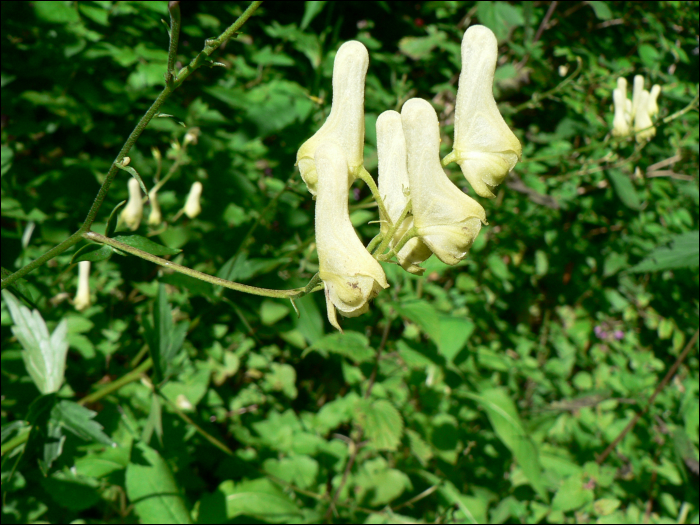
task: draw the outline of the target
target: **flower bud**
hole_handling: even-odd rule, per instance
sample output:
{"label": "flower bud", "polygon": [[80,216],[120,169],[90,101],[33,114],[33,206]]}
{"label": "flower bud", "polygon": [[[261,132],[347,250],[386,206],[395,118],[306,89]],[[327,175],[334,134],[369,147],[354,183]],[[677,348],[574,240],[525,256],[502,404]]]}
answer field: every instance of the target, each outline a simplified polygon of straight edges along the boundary
{"label": "flower bud", "polygon": [[650,118],[657,114],[659,110],[657,101],[661,90],[660,86],[656,83],[651,89],[648,104],[648,111]]}
{"label": "flower bud", "polygon": [[[398,112],[389,110],[382,113],[378,118],[376,124],[379,183],[379,190],[392,223],[396,223],[407,205],[409,198],[409,181],[406,157],[406,145],[402,125],[401,116]],[[430,257],[432,253],[428,247],[418,237],[408,241],[396,256],[402,267],[411,273],[422,274],[424,269],[416,265]],[[413,217],[409,215],[397,229],[389,246],[394,247],[405,233],[413,226]],[[389,225],[382,221],[380,230],[384,235],[388,234]]]}
{"label": "flower bud", "polygon": [[201,209],[200,200],[202,192],[203,187],[201,182],[197,181],[192,184],[192,185],[185,204],[184,208],[184,212],[190,219],[194,218],[201,213]]}
{"label": "flower bud", "polygon": [[439,147],[440,141],[438,120],[435,111],[427,101],[415,98],[406,102],[402,109],[401,116],[407,151],[407,163],[410,186],[414,224],[422,241],[444,263],[452,265],[463,259],[480,231],[482,223],[486,224],[486,217],[483,207],[453,184],[442,169],[439,158]]}
{"label": "flower bud", "polygon": [[644,90],[644,77],[641,75],[635,75],[633,82],[633,90],[632,99],[630,115],[630,121],[633,122],[636,118],[637,113],[640,107],[640,101],[642,94]]}
{"label": "flower bud", "polygon": [[143,213],[143,206],[140,186],[138,181],[133,177],[129,179],[128,184],[129,198],[127,204],[121,213],[121,218],[126,227],[132,230],[136,230],[139,226]]}
{"label": "flower bud", "polygon": [[151,208],[150,213],[148,219],[148,224],[152,226],[156,226],[160,224],[162,220],[162,216],[160,207],[157,198],[157,192],[152,189],[149,193],[149,201]]}
{"label": "flower bud", "polygon": [[315,196],[318,176],[314,162],[315,151],[323,142],[334,141],[343,149],[349,167],[348,186],[354,180],[363,164],[364,142],[364,97],[365,79],[369,61],[368,53],[364,45],[357,41],[348,41],[339,48],[335,58],[332,84],[333,96],[330,114],[322,127],[299,148],[297,155],[297,163],[302,177],[309,191]]}
{"label": "flower bud", "polygon": [[79,272],[77,292],[74,301],[74,306],[78,311],[82,311],[88,308],[91,303],[89,285],[89,277],[91,264],[90,261],[80,261],[78,265]]}
{"label": "flower bud", "polygon": [[492,31],[484,26],[476,25],[466,30],[461,46],[462,64],[455,110],[454,137],[453,151],[443,159],[443,166],[455,161],[459,164],[464,175],[479,196],[494,198],[493,189],[502,182],[521,157],[522,151],[521,145],[500,114],[493,95],[493,83],[498,51],[496,38]]}
{"label": "flower bud", "polygon": [[637,142],[639,143],[651,140],[655,136],[656,130],[651,119],[649,112],[650,93],[643,89],[638,98],[638,103],[635,115],[634,124],[635,137]]}
{"label": "flower bud", "polygon": [[318,175],[315,214],[316,243],[319,261],[319,276],[325,285],[328,319],[333,326],[341,330],[336,317],[336,307],[343,316],[353,317],[368,311],[368,301],[375,296],[381,289],[389,287],[382,267],[365,248],[352,226],[349,216],[347,175],[348,167],[343,148],[336,143],[325,142],[317,148],[315,155],[316,170]]}
{"label": "flower bud", "polygon": [[629,117],[627,113],[627,82],[625,78],[621,77],[617,79],[617,86],[612,92],[614,107],[613,129],[612,132],[613,136],[622,137],[628,136],[630,133],[629,124],[630,126]]}

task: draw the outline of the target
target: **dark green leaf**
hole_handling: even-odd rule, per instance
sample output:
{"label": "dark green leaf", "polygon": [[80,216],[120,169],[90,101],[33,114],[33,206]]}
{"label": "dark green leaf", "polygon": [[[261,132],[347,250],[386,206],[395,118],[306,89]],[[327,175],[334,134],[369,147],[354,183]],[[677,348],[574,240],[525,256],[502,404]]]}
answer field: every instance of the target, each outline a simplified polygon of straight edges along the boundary
{"label": "dark green leaf", "polygon": [[66,400],[62,400],[53,407],[51,414],[51,420],[56,424],[70,431],[79,437],[87,441],[94,441],[109,446],[114,445],[113,441],[103,432],[103,427],[93,419],[98,414],[74,402]]}
{"label": "dark green leaf", "polygon": [[79,249],[73,256],[71,260],[71,265],[82,261],[99,262],[108,259],[115,251],[111,246],[94,244],[88,244]]}
{"label": "dark green leaf", "polygon": [[121,242],[130,246],[141,250],[156,256],[169,255],[173,255],[181,252],[183,250],[170,248],[154,242],[147,238],[134,234],[132,235],[119,235],[113,238],[116,241]]}
{"label": "dark green leaf", "polygon": [[700,232],[695,231],[676,235],[667,243],[656,248],[642,261],[630,269],[631,272],[645,272],[690,267],[698,267],[700,254],[699,241]]}
{"label": "dark green leaf", "polygon": [[610,169],[605,173],[607,173],[615,192],[620,200],[628,207],[635,210],[641,210],[641,202],[638,194],[629,176],[624,174],[620,169]]}

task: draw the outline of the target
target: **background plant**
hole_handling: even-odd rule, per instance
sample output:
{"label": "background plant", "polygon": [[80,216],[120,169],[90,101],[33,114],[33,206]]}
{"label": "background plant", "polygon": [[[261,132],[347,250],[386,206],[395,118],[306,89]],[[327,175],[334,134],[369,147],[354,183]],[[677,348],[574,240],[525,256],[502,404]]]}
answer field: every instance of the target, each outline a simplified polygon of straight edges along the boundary
{"label": "background plant", "polygon": [[[303,288],[318,268],[313,243],[313,203],[293,166],[298,145],[326,120],[334,52],[344,40],[360,39],[371,53],[366,92],[366,167],[376,176],[374,121],[379,113],[414,96],[430,99],[443,124],[442,156],[450,151],[461,35],[470,24],[481,23],[497,32],[501,62],[496,74],[496,101],[524,146],[523,160],[493,201],[482,201],[489,220],[466,260],[454,268],[431,259],[422,278],[385,265],[391,288],[379,296],[369,314],[344,321],[345,336],[334,334],[324,318],[321,293],[298,299],[299,318],[288,301],[256,297],[226,290],[118,253],[92,266],[93,306],[78,314],[70,304],[76,288],[75,246],[25,277],[12,291],[38,309],[49,334],[63,333],[69,347],[65,379],[47,414],[23,359],[17,328],[2,300],[3,521],[251,521],[523,521],[698,522],[698,390],[697,332],[698,322],[698,13],[692,3],[633,4],[608,2],[510,4],[503,2],[264,3],[238,36],[211,56],[228,68],[199,68],[170,96],[150,124],[128,156],[148,187],[168,177],[158,196],[166,224],[150,228],[144,220],[136,233],[171,249],[161,257],[222,278],[271,289]],[[14,272],[68,237],[79,227],[118,149],[161,90],[168,67],[167,3],[12,2],[2,5],[2,268]],[[611,138],[612,92],[618,77],[638,74],[662,86],[656,136],[647,146]],[[184,65],[240,15],[248,3],[184,3],[177,61]],[[365,185],[356,184],[351,209],[353,223],[366,243],[377,233],[376,213]],[[128,173],[120,170],[92,229],[104,234],[110,210],[127,197]],[[178,216],[192,182],[204,185],[202,213],[194,219]],[[457,166],[450,165],[451,179],[470,192]],[[638,413],[642,418],[607,451]]]}

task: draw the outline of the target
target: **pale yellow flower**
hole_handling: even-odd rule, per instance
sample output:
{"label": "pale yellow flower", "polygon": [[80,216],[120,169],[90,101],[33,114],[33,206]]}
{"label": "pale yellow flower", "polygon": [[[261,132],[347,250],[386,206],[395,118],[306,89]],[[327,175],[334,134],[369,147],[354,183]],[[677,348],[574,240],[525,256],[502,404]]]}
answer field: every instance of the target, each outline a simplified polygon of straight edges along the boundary
{"label": "pale yellow flower", "polygon": [[162,216],[160,207],[157,198],[157,192],[152,190],[149,193],[149,201],[151,208],[150,213],[148,219],[148,224],[152,226],[156,226],[160,224],[162,220]]}
{"label": "pale yellow flower", "polygon": [[[392,223],[397,223],[409,200],[409,179],[408,175],[406,146],[402,124],[401,116],[398,112],[389,110],[382,113],[378,118],[376,123],[379,184],[379,192],[382,197]],[[417,237],[407,242],[397,255],[398,260],[402,267],[411,273],[422,274],[424,269],[416,265],[430,257],[432,253],[428,247]],[[413,226],[413,217],[409,215],[397,229],[389,246],[394,247],[405,233]],[[381,222],[381,231],[383,235],[388,234],[389,224]]]}
{"label": "pale yellow flower", "polygon": [[657,114],[659,110],[657,101],[661,91],[660,85],[654,84],[651,89],[648,104],[648,112],[651,118],[652,117]]}
{"label": "pale yellow flower", "polygon": [[435,111],[427,101],[413,98],[404,104],[401,114],[407,152],[407,160],[414,224],[420,238],[435,255],[446,264],[455,264],[464,258],[486,219],[483,207],[453,184],[442,169],[439,158],[439,147],[440,141],[438,120]]}
{"label": "pale yellow flower", "polygon": [[78,265],[79,272],[77,292],[73,303],[76,310],[81,311],[85,310],[91,305],[89,285],[89,278],[91,265],[90,261],[80,261]]}
{"label": "pale yellow flower", "polygon": [[479,196],[494,198],[493,189],[502,182],[521,157],[522,153],[521,144],[505,122],[498,109],[493,94],[493,82],[498,50],[496,37],[490,29],[480,25],[475,25],[466,30],[461,46],[462,66],[455,110],[454,137],[453,151],[443,159],[443,166],[453,161],[459,164],[464,175]]}
{"label": "pale yellow flower", "polygon": [[644,85],[645,81],[643,75],[635,75],[633,82],[633,89],[631,107],[630,114],[630,118],[631,122],[634,122],[638,111],[641,105],[641,97],[644,90]]}
{"label": "pale yellow flower", "polygon": [[184,212],[190,219],[194,218],[201,213],[201,207],[200,200],[202,192],[203,187],[201,182],[197,181],[192,184],[192,185],[185,204],[184,208]]}
{"label": "pale yellow flower", "polygon": [[343,316],[354,317],[367,311],[369,302],[380,290],[389,287],[382,267],[365,248],[350,222],[348,206],[348,190],[347,179],[348,165],[342,146],[332,142],[325,142],[317,148],[315,155],[316,170],[318,174],[315,219],[316,241],[319,263],[319,276],[324,283],[329,321],[334,327],[341,330],[336,317],[336,308]]}
{"label": "pale yellow flower", "polygon": [[625,78],[621,77],[617,79],[617,87],[612,91],[614,108],[613,128],[612,132],[613,136],[622,137],[628,136],[630,133],[630,116],[628,112],[627,86],[627,82]]}
{"label": "pale yellow flower", "polygon": [[129,199],[125,207],[121,213],[121,218],[127,228],[135,230],[139,227],[143,212],[143,206],[140,186],[138,180],[132,177],[128,182]]}
{"label": "pale yellow flower", "polygon": [[639,143],[647,141],[654,137],[656,133],[656,130],[651,119],[649,109],[650,97],[650,93],[643,89],[639,96],[634,121],[634,128],[636,141]]}
{"label": "pale yellow flower", "polygon": [[364,45],[357,41],[348,41],[339,48],[335,58],[332,83],[333,95],[331,110],[327,120],[319,130],[300,147],[297,154],[297,163],[302,177],[309,191],[315,196],[318,176],[314,162],[314,156],[317,148],[326,141],[332,141],[341,146],[347,159],[349,170],[347,177],[349,185],[356,178],[363,164],[364,142],[364,99],[365,79],[369,61],[368,53]]}

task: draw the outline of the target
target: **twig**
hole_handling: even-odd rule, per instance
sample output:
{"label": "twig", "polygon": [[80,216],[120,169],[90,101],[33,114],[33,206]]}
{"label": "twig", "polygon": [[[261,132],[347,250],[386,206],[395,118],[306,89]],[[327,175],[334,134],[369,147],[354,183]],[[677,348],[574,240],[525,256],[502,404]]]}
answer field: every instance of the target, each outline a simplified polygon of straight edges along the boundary
{"label": "twig", "polygon": [[[536,43],[540,38],[543,32],[546,28],[553,13],[558,3],[557,1],[552,1],[549,6],[547,11],[530,45],[531,49]],[[515,65],[516,69],[521,69],[527,62],[531,54],[529,51],[523,58],[520,62]]]}
{"label": "twig", "polygon": [[636,414],[630,422],[596,460],[597,465],[601,465],[607,457],[616,447],[626,435],[630,431],[631,431],[639,420],[649,409],[652,405],[656,397],[663,389],[675,374],[679,367],[690,351],[694,346],[698,339],[699,332],[697,330],[666,375],[658,385],[653,393],[650,397],[646,405],[641,411]]}

